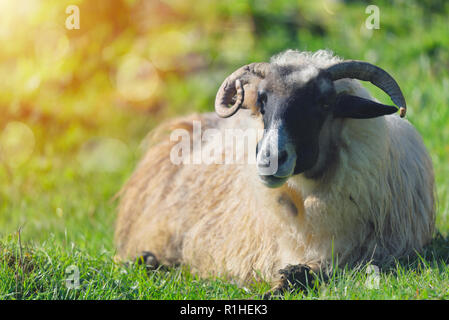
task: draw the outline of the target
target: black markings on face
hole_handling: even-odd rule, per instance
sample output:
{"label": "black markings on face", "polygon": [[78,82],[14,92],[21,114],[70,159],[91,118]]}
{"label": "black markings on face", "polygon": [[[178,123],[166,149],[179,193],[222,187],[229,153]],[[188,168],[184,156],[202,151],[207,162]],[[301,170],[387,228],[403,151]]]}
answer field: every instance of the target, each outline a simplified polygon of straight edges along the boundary
{"label": "black markings on face", "polygon": [[318,142],[319,134],[327,114],[329,106],[335,96],[335,90],[332,81],[323,73],[312,67],[297,70],[290,68],[283,67],[274,70],[260,85],[259,90],[260,104],[263,108],[262,114],[265,129],[269,130],[275,126],[281,125],[286,128],[287,137],[282,138],[295,144],[297,160],[294,175],[303,172],[311,168],[317,162],[319,147]]}
{"label": "black markings on face", "polygon": [[297,216],[298,214],[298,210],[293,202],[287,194],[283,194],[279,196],[278,201],[279,204],[286,207],[290,213],[294,216]]}

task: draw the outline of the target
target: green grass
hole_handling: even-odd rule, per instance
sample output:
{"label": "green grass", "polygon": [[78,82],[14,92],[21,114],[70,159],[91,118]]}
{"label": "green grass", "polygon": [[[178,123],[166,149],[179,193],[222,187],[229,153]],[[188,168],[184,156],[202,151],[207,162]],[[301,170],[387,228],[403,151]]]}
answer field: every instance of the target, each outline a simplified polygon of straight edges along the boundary
{"label": "green grass", "polygon": [[[142,266],[116,264],[113,260],[115,252],[113,241],[114,224],[117,204],[113,198],[132,171],[142,152],[141,142],[147,132],[163,119],[178,114],[212,109],[215,86],[222,79],[215,68],[178,81],[172,77],[166,78],[165,102],[171,107],[154,116],[117,107],[100,113],[99,119],[89,119],[97,125],[93,127],[76,121],[43,123],[38,121],[24,120],[33,131],[36,143],[32,156],[17,168],[2,160],[0,170],[0,299],[236,299],[259,298],[269,287],[267,283],[259,283],[243,288],[223,279],[199,279],[183,267],[148,272]],[[416,5],[423,2],[380,2],[381,16],[381,29],[373,31],[372,36],[362,34],[360,28],[366,17],[364,4],[351,2],[337,9],[333,17],[323,17],[321,8],[304,7],[326,30],[323,34],[315,33],[309,22],[294,36],[281,27],[266,29],[259,40],[251,44],[242,64],[252,60],[268,59],[269,55],[287,48],[314,50],[322,48],[332,48],[337,54],[347,58],[371,60],[392,73],[402,87],[409,106],[408,117],[422,135],[434,162],[438,198],[437,227],[439,233],[421,256],[408,260],[402,260],[380,272],[377,287],[371,288],[366,284],[371,280],[365,266],[352,269],[337,269],[329,281],[312,290],[285,294],[284,299],[448,299],[449,295],[449,184],[449,28],[447,22],[448,7],[435,8]],[[75,289],[66,286],[73,266],[79,269],[80,287]],[[101,138],[116,139],[112,149],[95,149]],[[120,159],[108,170],[103,170],[101,161],[107,158]],[[380,101],[389,102],[384,93],[371,86],[367,86]],[[247,9],[243,6],[228,14],[238,17]],[[98,160],[90,148],[103,151]],[[260,19],[266,18],[262,9],[256,9]],[[229,70],[240,61],[229,63]],[[219,8],[225,12],[232,7]],[[203,81],[210,76],[213,81]]]}
{"label": "green grass", "polygon": [[[262,295],[270,288],[266,282],[259,282],[247,287],[240,287],[222,279],[213,278],[201,279],[190,273],[187,267],[165,268],[154,270],[146,270],[143,266],[136,263],[118,264],[112,260],[113,251],[103,248],[93,252],[66,239],[60,243],[52,236],[39,244],[22,244],[18,232],[2,241],[0,248],[1,257],[0,270],[0,299],[227,299],[261,299]],[[327,281],[303,291],[290,292],[274,299],[449,299],[449,253],[449,242],[443,238],[437,238],[427,249],[424,256],[419,256],[411,260],[401,261],[377,273],[373,273],[369,266],[362,266],[358,268],[346,269],[337,268]]]}

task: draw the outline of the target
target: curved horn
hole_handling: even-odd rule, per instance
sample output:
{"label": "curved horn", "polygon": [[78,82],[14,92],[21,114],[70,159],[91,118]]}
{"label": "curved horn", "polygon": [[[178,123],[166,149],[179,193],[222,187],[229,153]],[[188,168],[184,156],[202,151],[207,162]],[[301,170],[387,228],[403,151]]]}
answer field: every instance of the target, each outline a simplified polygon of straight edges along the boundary
{"label": "curved horn", "polygon": [[[251,81],[254,77],[265,78],[269,64],[264,62],[262,63],[252,63],[244,66],[238,69],[228,76],[221,85],[216,95],[215,104],[215,112],[221,117],[225,118],[234,115],[242,105],[244,101],[244,94],[243,85]],[[231,107],[227,106],[234,101]]]}
{"label": "curved horn", "polygon": [[333,81],[344,78],[352,78],[370,82],[378,87],[388,94],[392,100],[399,108],[401,117],[404,117],[406,113],[406,104],[405,99],[399,86],[392,76],[391,76],[384,70],[372,64],[366,62],[354,60],[347,60],[329,67],[327,69]]}

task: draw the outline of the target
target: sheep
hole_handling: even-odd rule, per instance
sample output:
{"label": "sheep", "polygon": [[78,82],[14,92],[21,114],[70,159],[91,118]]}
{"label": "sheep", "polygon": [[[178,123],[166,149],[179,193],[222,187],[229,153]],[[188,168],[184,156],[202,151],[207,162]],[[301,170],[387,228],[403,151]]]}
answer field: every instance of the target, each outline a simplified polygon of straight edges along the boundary
{"label": "sheep", "polygon": [[[334,264],[353,266],[368,262],[384,264],[421,250],[432,238],[435,224],[434,176],[432,162],[419,134],[404,117],[406,110],[405,100],[397,83],[387,72],[369,63],[342,59],[325,50],[310,52],[288,50],[271,57],[270,62],[253,63],[239,69],[226,78],[217,93],[214,113],[197,114],[180,118],[164,124],[154,131],[151,145],[130,179],[122,189],[115,235],[118,258],[126,260],[145,254],[166,265],[184,264],[203,277],[218,276],[234,279],[242,284],[263,279],[273,284],[274,288],[284,288],[291,275],[331,269]],[[264,132],[255,149],[247,151],[247,157],[255,156],[255,163],[233,164],[173,164],[169,156],[178,142],[169,140],[170,130],[181,129],[193,134],[195,120],[205,130],[256,129]],[[370,81],[387,93],[400,110],[400,116],[396,115],[397,107],[379,104],[357,80]],[[215,142],[201,141],[205,147]],[[270,162],[278,164],[270,169]]]}

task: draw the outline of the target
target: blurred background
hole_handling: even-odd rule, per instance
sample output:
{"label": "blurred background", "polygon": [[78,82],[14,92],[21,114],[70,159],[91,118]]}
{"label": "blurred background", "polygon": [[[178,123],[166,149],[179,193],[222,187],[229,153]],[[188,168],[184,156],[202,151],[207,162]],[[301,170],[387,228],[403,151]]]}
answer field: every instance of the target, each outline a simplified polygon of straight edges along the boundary
{"label": "blurred background", "polygon": [[[421,133],[432,155],[436,171],[439,202],[437,226],[445,234],[449,229],[449,171],[448,167],[449,151],[449,2],[444,0],[424,1],[376,1],[380,16],[380,29],[367,29],[365,23],[370,14],[365,11],[372,1],[340,0],[297,1],[293,0],[228,0],[84,0],[0,0],[0,236],[8,235],[23,226],[23,238],[39,242],[54,239],[64,241],[71,239],[87,249],[97,250],[99,246],[111,251],[116,205],[112,198],[130,174],[143,151],[142,140],[150,129],[165,119],[194,112],[212,111],[216,90],[227,75],[241,65],[256,61],[267,61],[271,55],[290,48],[311,51],[326,48],[345,58],[366,60],[388,70],[400,83],[409,106],[408,118]],[[70,15],[65,9],[70,5],[77,5],[80,15],[80,29],[66,29],[66,21]],[[376,97],[385,103],[390,103],[387,96],[372,86],[367,86]]]}

